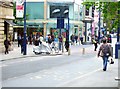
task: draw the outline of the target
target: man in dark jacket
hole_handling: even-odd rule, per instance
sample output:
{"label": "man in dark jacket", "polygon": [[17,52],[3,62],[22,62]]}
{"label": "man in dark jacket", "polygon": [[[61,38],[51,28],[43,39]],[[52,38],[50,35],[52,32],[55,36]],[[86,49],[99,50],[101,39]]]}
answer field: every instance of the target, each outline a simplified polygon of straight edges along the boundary
{"label": "man in dark jacket", "polygon": [[8,51],[9,45],[11,45],[9,40],[7,39],[5,40],[4,41],[5,50],[5,54],[8,53],[6,54],[10,53]]}

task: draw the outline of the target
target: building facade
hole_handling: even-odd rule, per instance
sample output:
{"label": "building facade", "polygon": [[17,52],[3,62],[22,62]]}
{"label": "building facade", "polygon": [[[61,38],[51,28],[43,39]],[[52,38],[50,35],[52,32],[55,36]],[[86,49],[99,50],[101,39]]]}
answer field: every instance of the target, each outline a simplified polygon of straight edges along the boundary
{"label": "building facade", "polygon": [[4,39],[9,38],[9,39],[12,43],[13,33],[13,25],[12,20],[14,19],[13,12],[13,2],[10,0],[1,0],[0,3],[0,49],[3,49],[1,50],[0,51],[3,52],[4,50],[4,46],[3,42],[4,44]]}
{"label": "building facade", "polygon": [[[36,0],[32,1],[28,0],[26,3],[27,7],[26,5],[27,19],[27,35],[39,33],[39,34],[44,36],[44,37],[49,34],[54,35],[58,33],[59,33],[60,29],[57,28],[57,17],[64,17],[64,28],[62,30],[63,34],[65,34],[65,31],[67,26],[68,20],[68,16],[70,20],[70,27],[69,25],[70,30],[69,28],[70,35],[73,34],[77,35],[82,34],[82,30],[83,24],[81,20],[82,20],[82,4],[76,4],[75,2],[71,1],[65,1],[67,2],[59,1],[57,2],[56,0],[54,3],[54,0],[43,0],[45,1]],[[24,28],[22,27],[14,26],[16,27],[14,27],[15,31],[15,32],[19,32],[16,34],[21,34],[23,33],[22,31],[24,30],[19,30]],[[20,22],[18,21],[19,26],[23,26],[23,22]]]}

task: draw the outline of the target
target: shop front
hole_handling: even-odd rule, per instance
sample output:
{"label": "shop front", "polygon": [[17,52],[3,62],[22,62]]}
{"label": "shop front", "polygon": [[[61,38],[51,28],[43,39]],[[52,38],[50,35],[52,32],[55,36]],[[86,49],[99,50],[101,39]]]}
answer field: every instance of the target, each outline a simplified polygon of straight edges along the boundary
{"label": "shop front", "polygon": [[10,41],[11,43],[11,47],[13,44],[12,45],[13,35],[13,25],[15,25],[13,22],[14,17],[13,14],[13,3],[8,0],[9,1],[4,2],[6,1],[0,1],[0,12],[1,10],[0,17],[0,49],[3,49],[1,50],[0,51],[0,52],[4,52],[4,41],[7,37]]}

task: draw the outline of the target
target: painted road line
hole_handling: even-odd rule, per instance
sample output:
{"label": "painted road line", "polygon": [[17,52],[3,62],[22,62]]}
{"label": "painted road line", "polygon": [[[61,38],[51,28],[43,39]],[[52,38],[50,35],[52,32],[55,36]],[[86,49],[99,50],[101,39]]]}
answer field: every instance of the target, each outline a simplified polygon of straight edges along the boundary
{"label": "painted road line", "polygon": [[[53,57],[49,56],[39,56],[41,57],[34,59],[36,58],[32,59],[34,58],[29,59],[31,58],[26,58],[23,60],[18,60],[20,61],[16,60],[18,61],[14,61],[7,63],[6,61],[5,65],[6,63],[6,66],[17,63],[30,62],[31,62],[44,59],[44,58],[48,58],[52,57],[50,58],[56,57],[60,57],[61,55],[57,56],[51,56]],[[4,64],[4,63],[3,62],[3,64]]]}
{"label": "painted road line", "polygon": [[70,83],[79,79],[90,75],[96,72],[101,70],[103,68],[99,68],[99,69],[92,71],[88,73],[84,74],[80,76],[70,80],[62,83],[56,86],[56,87],[60,87],[65,85],[66,84]]}

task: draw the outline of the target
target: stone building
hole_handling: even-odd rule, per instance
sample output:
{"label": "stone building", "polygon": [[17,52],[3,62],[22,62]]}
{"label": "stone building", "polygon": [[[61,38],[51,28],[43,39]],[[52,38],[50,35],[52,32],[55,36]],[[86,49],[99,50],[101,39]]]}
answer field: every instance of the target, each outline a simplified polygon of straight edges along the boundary
{"label": "stone building", "polygon": [[0,0],[0,50],[1,48],[0,52],[3,52],[4,50],[4,46],[3,42],[4,44],[4,39],[9,38],[12,44],[13,32],[13,22],[12,22],[14,18],[13,13],[13,4],[12,0]]}

